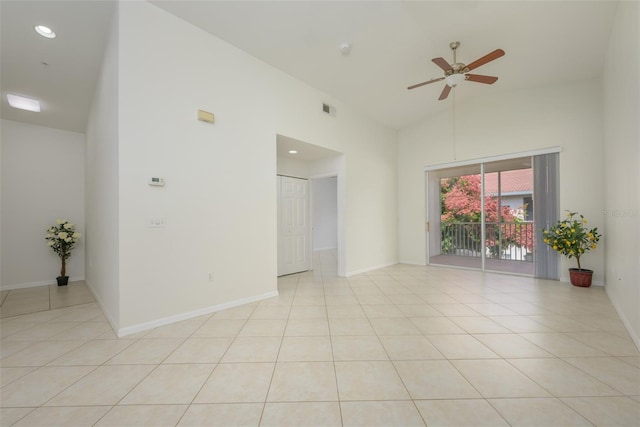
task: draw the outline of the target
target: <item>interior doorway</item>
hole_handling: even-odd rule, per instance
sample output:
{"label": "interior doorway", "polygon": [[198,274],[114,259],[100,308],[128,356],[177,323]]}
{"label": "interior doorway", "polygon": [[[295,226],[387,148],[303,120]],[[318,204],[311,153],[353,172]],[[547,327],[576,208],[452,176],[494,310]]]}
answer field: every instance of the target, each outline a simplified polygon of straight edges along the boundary
{"label": "interior doorway", "polygon": [[[307,180],[309,184],[310,212],[310,223],[309,252],[323,258],[314,259],[312,255],[309,267],[316,273],[316,261],[320,262],[319,266],[326,270],[330,264],[332,272],[324,271],[328,275],[345,276],[346,266],[345,233],[346,202],[345,163],[345,157],[343,153],[338,152],[281,135],[277,135],[277,175]],[[281,257],[285,256],[280,247],[280,234],[278,234],[278,275],[281,275]],[[314,194],[317,199],[314,204]]]}

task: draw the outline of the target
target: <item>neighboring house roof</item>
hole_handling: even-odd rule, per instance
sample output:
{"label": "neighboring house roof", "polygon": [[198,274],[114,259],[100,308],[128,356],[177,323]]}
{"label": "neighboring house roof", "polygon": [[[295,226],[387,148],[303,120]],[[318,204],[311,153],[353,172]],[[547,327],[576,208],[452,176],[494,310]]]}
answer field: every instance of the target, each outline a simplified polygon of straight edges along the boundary
{"label": "neighboring house roof", "polygon": [[[501,190],[502,194],[515,193],[532,193],[533,189],[533,179],[532,168],[515,170],[501,172]],[[485,193],[498,194],[498,172],[493,173],[485,174]]]}

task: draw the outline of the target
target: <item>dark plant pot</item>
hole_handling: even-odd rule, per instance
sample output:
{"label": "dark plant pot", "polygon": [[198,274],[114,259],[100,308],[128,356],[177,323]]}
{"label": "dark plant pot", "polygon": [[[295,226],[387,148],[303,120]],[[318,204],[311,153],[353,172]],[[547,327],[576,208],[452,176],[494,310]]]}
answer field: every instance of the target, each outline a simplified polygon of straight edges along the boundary
{"label": "dark plant pot", "polygon": [[570,281],[572,285],[580,287],[590,287],[592,283],[593,270],[583,269],[569,268],[570,277]]}
{"label": "dark plant pot", "polygon": [[69,276],[58,276],[57,278],[57,282],[58,286],[64,286],[68,285]]}

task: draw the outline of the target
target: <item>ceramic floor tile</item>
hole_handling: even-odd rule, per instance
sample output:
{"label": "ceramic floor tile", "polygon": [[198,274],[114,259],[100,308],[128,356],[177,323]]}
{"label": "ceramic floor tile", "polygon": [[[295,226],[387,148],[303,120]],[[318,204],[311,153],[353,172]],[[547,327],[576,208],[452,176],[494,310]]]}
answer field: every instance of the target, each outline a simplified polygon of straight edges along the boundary
{"label": "ceramic floor tile", "polygon": [[227,350],[231,344],[233,340],[232,338],[188,338],[172,353],[165,359],[163,363],[168,364],[191,363],[205,363],[210,364],[217,363]]}
{"label": "ceramic floor tile", "polygon": [[3,387],[8,384],[20,378],[37,369],[36,367],[9,367],[5,368],[0,368],[0,387]]}
{"label": "ceramic floor tile", "polygon": [[529,398],[527,399],[493,399],[489,401],[494,408],[508,421],[510,425],[515,427],[526,426],[540,426],[557,427],[580,426],[593,426],[586,419],[557,399],[549,398]]}
{"label": "ceramic floor tile", "polygon": [[325,336],[329,335],[329,325],[327,319],[289,319],[285,332],[285,336]]}
{"label": "ceramic floor tile", "polygon": [[583,397],[581,398],[566,398],[560,399],[566,404],[597,426],[637,427],[640,420],[640,402],[624,397]]}
{"label": "ceramic floor tile", "polygon": [[509,425],[495,409],[484,399],[458,399],[454,400],[425,400],[415,401],[416,405],[423,417],[429,427],[461,426],[490,427],[509,427]]}
{"label": "ceramic floor tile", "polygon": [[431,343],[428,339],[422,336],[403,336],[397,335],[395,336],[380,336],[379,338],[391,360],[416,360],[439,359],[445,358]]}
{"label": "ceramic floor tile", "polygon": [[377,336],[334,336],[331,338],[333,349],[333,356],[335,361],[371,360],[388,360],[387,354]]}
{"label": "ceramic floor tile", "polygon": [[291,305],[259,305],[254,311],[251,316],[251,319],[287,319],[289,315],[291,309]]}
{"label": "ceramic floor tile", "polygon": [[185,340],[182,338],[148,339],[144,338],[135,342],[108,361],[107,364],[112,365],[145,364],[159,364],[181,344]]}
{"label": "ceramic floor tile", "polygon": [[71,351],[50,362],[48,366],[62,366],[85,365],[101,365],[122,351],[133,343],[133,341],[125,340],[93,340],[85,343]]}
{"label": "ceramic floor tile", "polygon": [[357,295],[358,302],[362,305],[391,305],[393,304],[389,297],[383,294],[376,295]]}
{"label": "ceramic floor tile", "polygon": [[76,426],[92,426],[111,408],[108,406],[85,406],[83,407],[41,407],[32,412],[12,426],[17,427],[36,427],[40,426],[44,427],[61,426],[59,427]]}
{"label": "ceramic floor tile", "polygon": [[397,372],[391,362],[383,361],[357,361],[353,362],[336,362],[335,366],[340,399],[341,401],[364,400],[401,400],[408,399],[409,395]]}
{"label": "ceramic floor tile", "polygon": [[195,331],[191,337],[235,337],[247,321],[244,319],[221,319],[216,317],[212,317],[203,324],[200,328]]}
{"label": "ceramic floor tile", "polygon": [[617,357],[617,359],[618,359],[634,366],[640,369],[640,356],[624,356],[622,357]]}
{"label": "ceramic floor tile", "polygon": [[375,332],[371,325],[370,319],[365,318],[329,318],[330,335],[375,335]]}
{"label": "ceramic floor tile", "polygon": [[136,426],[172,427],[176,425],[189,406],[185,405],[127,405],[125,406],[115,406],[102,418],[95,425],[95,427],[113,427]]}
{"label": "ceramic floor tile", "polygon": [[10,426],[12,425],[25,416],[37,408],[0,408],[0,425],[5,426]]}
{"label": "ceramic floor tile", "polygon": [[237,337],[220,361],[224,363],[245,362],[274,362],[276,361],[282,338],[278,337]]}
{"label": "ceramic floor tile", "polygon": [[403,318],[404,314],[394,305],[388,304],[379,304],[375,305],[362,305],[363,310],[368,318],[386,318],[399,317]]}
{"label": "ceramic floor tile", "polygon": [[318,305],[295,305],[295,302],[290,312],[289,319],[312,319],[316,318],[325,319],[327,318],[327,310],[325,305],[320,306]]}
{"label": "ceramic floor tile", "polygon": [[370,321],[373,328],[378,335],[421,335],[421,331],[409,320],[403,317],[401,318],[371,318]]}
{"label": "ceramic floor tile", "polygon": [[120,403],[124,405],[139,404],[189,404],[193,399],[201,388],[213,370],[214,365],[204,364],[178,364],[176,365],[160,365],[144,379],[124,397]]}
{"label": "ceramic floor tile", "polygon": [[431,360],[429,361],[398,361],[394,363],[402,379],[413,399],[450,399],[477,398],[482,397],[473,387],[453,366],[450,362],[442,360]]}
{"label": "ceramic floor tile", "polygon": [[488,318],[515,333],[550,333],[555,332],[553,329],[525,316],[488,316]]}
{"label": "ceramic floor tile", "polygon": [[428,304],[418,304],[414,300],[414,303],[407,305],[399,305],[398,308],[405,316],[410,317],[442,317],[443,315]]}
{"label": "ceramic floor tile", "polygon": [[376,401],[374,402],[341,402],[340,406],[342,411],[343,426],[367,426],[371,427],[376,426],[408,426],[424,427],[425,425],[416,407],[412,401]]}
{"label": "ceramic floor tile", "polygon": [[38,366],[42,366],[75,349],[85,343],[85,341],[39,341],[33,343],[22,350],[16,352],[0,360],[1,367],[15,367]]}
{"label": "ceramic floor tile", "polygon": [[110,325],[106,322],[96,322],[90,321],[82,323],[55,336],[51,339],[58,340],[85,340],[96,339],[102,336],[106,333],[113,331]]}
{"label": "ceramic floor tile", "polygon": [[526,375],[555,396],[560,397],[599,396],[611,396],[620,394],[620,393],[589,375],[576,368],[568,363],[558,359],[508,359],[510,363]]}
{"label": "ceramic floor tile", "polygon": [[481,314],[474,310],[467,305],[466,304],[458,303],[442,304],[444,303],[429,303],[432,307],[444,315],[449,317],[462,316],[477,316]]}
{"label": "ceramic floor tile", "polygon": [[337,401],[338,397],[336,385],[336,377],[333,362],[285,362],[281,363],[277,363],[267,398],[267,402],[314,401]]}
{"label": "ceramic floor tile", "polygon": [[3,361],[1,360],[30,346],[36,342],[32,341],[18,341],[2,340],[0,343],[0,366],[3,365]]}
{"label": "ceramic floor tile", "polygon": [[492,320],[482,316],[472,316],[470,317],[452,317],[451,320],[468,333],[473,334],[486,334],[505,333],[509,333],[510,331]]}
{"label": "ceramic floor tile", "polygon": [[278,357],[278,362],[311,361],[333,361],[332,347],[330,338],[326,336],[310,336],[308,337],[284,337],[282,343]]}
{"label": "ceramic floor tile", "polygon": [[266,403],[260,425],[262,427],[296,427],[300,426],[313,427],[340,426],[342,422],[341,420],[340,407],[338,402],[293,402],[289,403]]}
{"label": "ceramic floor tile", "polygon": [[613,356],[635,356],[640,355],[640,353],[631,339],[625,339],[603,332],[580,332],[576,333],[567,333],[568,336],[589,346],[595,348]]}
{"label": "ceramic floor tile", "polygon": [[251,402],[264,402],[266,397],[273,373],[274,367],[274,363],[240,363],[236,364],[228,363],[217,365],[213,372],[195,398],[193,403],[228,403]]}
{"label": "ceramic floor tile", "polygon": [[78,326],[78,322],[50,322],[48,323],[41,323],[34,327],[21,332],[18,337],[14,335],[14,339],[18,339],[30,341],[35,340],[44,340],[51,339],[63,332]]}
{"label": "ceramic floor tile", "polygon": [[360,305],[359,300],[353,295],[326,295],[325,297],[327,308],[328,306],[343,305]]}
{"label": "ceramic floor tile", "polygon": [[594,377],[604,383],[624,394],[629,395],[640,395],[640,368],[636,368],[617,359],[612,358],[566,358],[565,361]]}
{"label": "ceramic floor tile", "polygon": [[[12,322],[5,322],[1,324],[0,331],[0,336],[3,340],[9,338],[13,335],[26,330],[37,326],[37,324],[32,322],[24,322],[14,321]],[[19,336],[15,338],[20,338]]]}
{"label": "ceramic floor tile", "polygon": [[247,337],[272,336],[276,336],[280,337],[283,336],[286,324],[286,319],[252,319],[247,321],[238,334],[238,336]]}
{"label": "ceramic floor tile", "polygon": [[263,409],[263,404],[199,404],[197,405],[190,405],[178,424],[179,427],[200,427],[210,425],[214,419],[217,425],[222,426],[247,427],[258,427]]}
{"label": "ceramic floor tile", "polygon": [[473,336],[501,357],[506,358],[530,358],[553,357],[553,355],[518,335],[514,334],[479,334]]}
{"label": "ceramic floor tile", "polygon": [[573,320],[565,316],[559,315],[535,315],[527,317],[553,329],[557,332],[598,332],[601,331],[597,328],[587,324]]}
{"label": "ceramic floor tile", "polygon": [[327,305],[327,314],[329,319],[340,318],[367,318],[363,310],[360,305]]}
{"label": "ceramic floor tile", "polygon": [[483,397],[488,398],[529,397],[550,397],[549,393],[504,360],[491,359],[489,360],[457,360],[451,362],[466,379],[471,383],[474,388],[480,392]]}
{"label": "ceramic floor tile", "polygon": [[43,367],[7,385],[0,390],[0,406],[5,407],[35,407],[41,405],[92,371],[96,367]]}
{"label": "ceramic floor tile", "polygon": [[595,348],[579,342],[565,334],[557,333],[528,333],[519,335],[524,338],[552,354],[558,357],[589,357],[608,356],[608,354]]}
{"label": "ceramic floor tile", "polygon": [[469,335],[430,335],[426,338],[448,359],[471,359],[494,358],[499,358],[496,354],[473,337]]}
{"label": "ceramic floor tile", "polygon": [[466,332],[449,319],[445,317],[432,317],[430,318],[412,318],[408,319],[425,335],[438,334],[466,334]]}
{"label": "ceramic floor tile", "polygon": [[48,406],[76,406],[99,405],[115,405],[139,382],[153,370],[153,366],[145,365],[125,365],[123,366],[102,366],[97,368],[77,382],[63,391],[45,404]]}

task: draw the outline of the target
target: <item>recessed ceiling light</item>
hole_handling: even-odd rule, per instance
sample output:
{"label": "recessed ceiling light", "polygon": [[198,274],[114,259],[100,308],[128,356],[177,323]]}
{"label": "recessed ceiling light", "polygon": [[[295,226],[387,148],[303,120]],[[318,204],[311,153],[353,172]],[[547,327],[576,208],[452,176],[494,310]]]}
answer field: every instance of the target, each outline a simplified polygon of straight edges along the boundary
{"label": "recessed ceiling light", "polygon": [[40,112],[40,103],[38,100],[17,95],[11,94],[7,94],[7,100],[10,106],[16,108],[36,112]]}
{"label": "recessed ceiling light", "polygon": [[298,154],[298,151],[296,150],[289,150],[288,153],[291,154]]}
{"label": "recessed ceiling light", "polygon": [[35,31],[42,36],[48,38],[55,38],[56,36],[55,32],[53,30],[46,26],[40,25],[38,25],[34,27]]}

